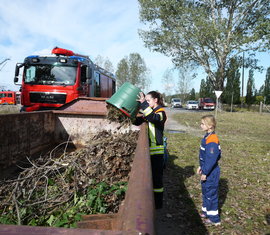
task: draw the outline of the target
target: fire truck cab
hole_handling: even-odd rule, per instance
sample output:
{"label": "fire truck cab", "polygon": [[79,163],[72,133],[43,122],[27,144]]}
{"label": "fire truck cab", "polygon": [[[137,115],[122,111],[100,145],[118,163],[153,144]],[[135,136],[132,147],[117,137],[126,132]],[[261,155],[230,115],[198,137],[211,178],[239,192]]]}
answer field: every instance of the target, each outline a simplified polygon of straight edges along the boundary
{"label": "fire truck cab", "polygon": [[208,110],[214,110],[216,105],[213,99],[211,98],[199,98],[199,109]]}
{"label": "fire truck cab", "polygon": [[0,91],[0,105],[16,105],[17,101],[16,98],[16,92],[14,91]]}
{"label": "fire truck cab", "polygon": [[24,63],[17,63],[16,65],[14,83],[17,84],[21,68],[23,67],[21,90],[21,103],[23,106],[22,111],[32,111],[57,108],[79,97],[99,97],[110,98],[115,91],[115,79],[114,75],[94,64],[88,56],[76,54],[72,51],[56,47],[52,51],[52,55],[46,56],[33,55],[25,58]]}

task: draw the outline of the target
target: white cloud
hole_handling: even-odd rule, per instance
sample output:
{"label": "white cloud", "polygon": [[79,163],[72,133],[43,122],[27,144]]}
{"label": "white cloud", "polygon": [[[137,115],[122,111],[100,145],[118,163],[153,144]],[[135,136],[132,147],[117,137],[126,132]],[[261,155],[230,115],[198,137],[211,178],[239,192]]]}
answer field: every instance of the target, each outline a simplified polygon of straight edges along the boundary
{"label": "white cloud", "polygon": [[0,7],[0,49],[2,58],[8,57],[12,58],[1,72],[0,77],[5,77],[1,82],[13,84],[14,70],[16,62],[22,62],[26,56],[34,54],[50,54],[52,48],[56,46],[66,48],[78,53],[89,55],[92,59],[99,55],[109,58],[113,63],[115,68],[120,60],[131,53],[136,52],[141,54],[150,70],[153,78],[152,89],[160,89],[160,78],[167,66],[171,66],[170,60],[161,54],[151,53],[148,49],[144,48],[142,40],[139,37],[137,31],[141,26],[139,20],[138,4],[136,0],[116,0],[112,1],[106,0],[58,0],[54,1],[48,0],[39,1],[31,0],[19,1],[21,0],[3,1]]}
{"label": "white cloud", "polygon": [[109,58],[112,62],[115,68],[120,60],[131,53],[136,52],[140,53],[151,71],[152,83],[150,89],[164,91],[161,82],[162,77],[165,70],[172,67],[170,59],[159,53],[153,53],[143,46],[143,42],[138,35],[138,29],[144,27],[139,21],[139,13],[137,0],[116,0],[112,1],[108,0],[44,0],[40,1],[32,0],[0,0],[0,61],[5,58],[11,58],[0,73],[0,85],[4,83],[13,87],[14,68],[17,62],[22,62],[26,56],[34,54],[50,54],[51,50],[56,46],[66,48],[78,53],[88,55],[93,59],[98,55]]}

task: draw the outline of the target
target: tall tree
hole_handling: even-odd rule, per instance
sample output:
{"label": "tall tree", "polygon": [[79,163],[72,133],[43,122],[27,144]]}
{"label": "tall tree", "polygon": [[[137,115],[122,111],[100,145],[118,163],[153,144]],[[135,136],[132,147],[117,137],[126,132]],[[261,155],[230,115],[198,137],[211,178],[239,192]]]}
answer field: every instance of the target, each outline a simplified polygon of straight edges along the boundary
{"label": "tall tree", "polygon": [[107,57],[105,58],[100,55],[98,55],[95,59],[95,64],[96,64],[102,68],[108,71],[109,72],[114,73],[114,67],[112,62]]}
{"label": "tall tree", "polygon": [[233,102],[233,104],[239,104],[240,102],[240,89],[241,91],[240,84],[240,74],[239,69],[240,65],[237,59],[235,58],[231,58],[229,66],[226,72],[226,86],[222,95],[222,101],[228,104],[232,104],[230,103]]}
{"label": "tall tree", "polygon": [[164,88],[166,96],[167,96],[171,95],[175,87],[173,73],[172,74],[172,69],[167,68],[164,73],[162,79],[162,85]]}
{"label": "tall tree", "polygon": [[200,98],[210,97],[211,98],[215,98],[213,85],[212,85],[210,80],[207,76],[206,80],[204,79],[201,80],[200,90],[199,92]]}
{"label": "tall tree", "polygon": [[94,63],[101,67],[103,66],[104,62],[104,57],[100,56],[102,55],[97,55],[97,56],[94,61],[96,62]]}
{"label": "tall tree", "polygon": [[262,27],[269,24],[270,20],[268,16],[270,12],[269,4],[269,0],[234,0],[230,1],[224,0],[204,0],[196,1],[184,0],[180,1],[162,0],[139,0],[140,6],[140,18],[142,22],[149,23],[149,30],[140,30],[139,33],[148,48],[162,53],[171,57],[176,66],[180,66],[186,63],[193,62],[195,65],[203,67],[213,85],[215,90],[223,90],[226,69],[229,60],[244,51],[254,51],[262,49],[268,41],[270,32],[270,27]]}
{"label": "tall tree", "polygon": [[108,72],[114,73],[114,67],[112,62],[111,62],[107,57],[104,63],[104,66],[103,66],[105,70],[110,71]]}
{"label": "tall tree", "polygon": [[189,99],[192,100],[196,100],[196,93],[194,88],[192,88],[190,92]]}
{"label": "tall tree", "polygon": [[248,106],[249,106],[255,102],[255,91],[254,76],[254,72],[251,68],[249,71],[249,75],[247,85],[246,102]]}
{"label": "tall tree", "polygon": [[204,79],[201,80],[199,95],[201,99],[202,98],[208,96],[206,95],[207,91],[206,88],[207,90],[206,85],[206,83]]}
{"label": "tall tree", "polygon": [[191,82],[196,76],[195,72],[194,74],[193,72],[193,68],[191,65],[187,65],[187,63],[185,66],[181,67],[178,68],[178,79],[176,87],[177,92],[180,93],[180,97],[184,100],[186,100],[187,96],[188,96],[189,90],[191,83]]}
{"label": "tall tree", "polygon": [[149,80],[150,72],[146,65],[144,60],[140,55],[139,53],[132,53],[127,57],[123,58],[118,64],[116,73],[117,81],[118,86],[121,86],[124,82],[129,81],[129,82],[143,90],[147,89],[150,83],[150,78]]}
{"label": "tall tree", "polygon": [[265,80],[264,87],[264,92],[265,102],[266,104],[270,104],[270,67],[268,67]]}
{"label": "tall tree", "polygon": [[139,53],[131,53],[129,56],[129,72],[130,77],[129,78],[132,84],[136,85],[143,90],[144,90],[148,87],[150,82],[149,79],[149,70],[146,65],[144,60],[140,55]]}
{"label": "tall tree", "polygon": [[129,81],[129,71],[128,58],[126,57],[122,59],[121,59],[117,66],[116,75],[117,87],[119,87],[126,82]]}
{"label": "tall tree", "polygon": [[264,85],[262,85],[259,89],[259,90],[257,95],[260,96],[264,96],[264,88],[265,90]]}
{"label": "tall tree", "polygon": [[206,79],[206,97],[209,97],[215,99],[214,87],[212,82],[210,78],[208,76]]}

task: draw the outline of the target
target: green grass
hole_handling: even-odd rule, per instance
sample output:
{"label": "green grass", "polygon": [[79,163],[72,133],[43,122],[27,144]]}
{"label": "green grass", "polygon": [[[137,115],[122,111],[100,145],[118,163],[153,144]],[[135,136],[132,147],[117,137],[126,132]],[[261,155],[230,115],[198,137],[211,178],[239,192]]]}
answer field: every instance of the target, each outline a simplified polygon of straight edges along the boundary
{"label": "green grass", "polygon": [[[220,161],[221,170],[220,191],[220,204],[222,225],[219,227],[207,227],[209,234],[265,234],[270,233],[270,166],[270,114],[246,113],[218,113],[217,118],[217,133],[221,142],[222,154],[222,158]],[[171,158],[171,164],[182,169],[188,166],[194,166],[195,172],[198,165],[198,155],[200,142],[200,138],[192,135],[192,131],[188,134],[176,134],[166,133],[168,140],[168,149],[173,158]],[[200,211],[201,205],[201,191],[198,176],[194,174],[190,177],[185,178],[184,182],[184,186],[192,199],[197,211]],[[205,113],[183,113],[175,115],[173,118],[183,125],[199,130],[200,119]]]}

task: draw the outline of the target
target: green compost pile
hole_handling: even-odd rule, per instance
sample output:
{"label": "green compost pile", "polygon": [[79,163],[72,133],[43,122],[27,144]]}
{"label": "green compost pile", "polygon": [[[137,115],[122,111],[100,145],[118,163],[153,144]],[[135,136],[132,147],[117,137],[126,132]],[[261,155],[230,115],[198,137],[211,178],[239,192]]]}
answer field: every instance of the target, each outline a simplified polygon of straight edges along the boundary
{"label": "green compost pile", "polygon": [[[86,214],[107,213],[116,213],[121,202],[124,198],[130,171],[135,150],[138,133],[132,131],[122,134],[113,135],[109,132],[103,131],[94,136],[89,145],[85,147],[69,153],[66,151],[67,143],[63,143],[44,156],[40,156],[37,160],[31,160],[27,158],[31,166],[24,169],[20,172],[17,178],[13,179],[4,180],[0,182],[0,223],[5,224],[68,227],[76,227],[76,222],[80,220],[82,215]],[[60,150],[63,154],[58,154]]]}

